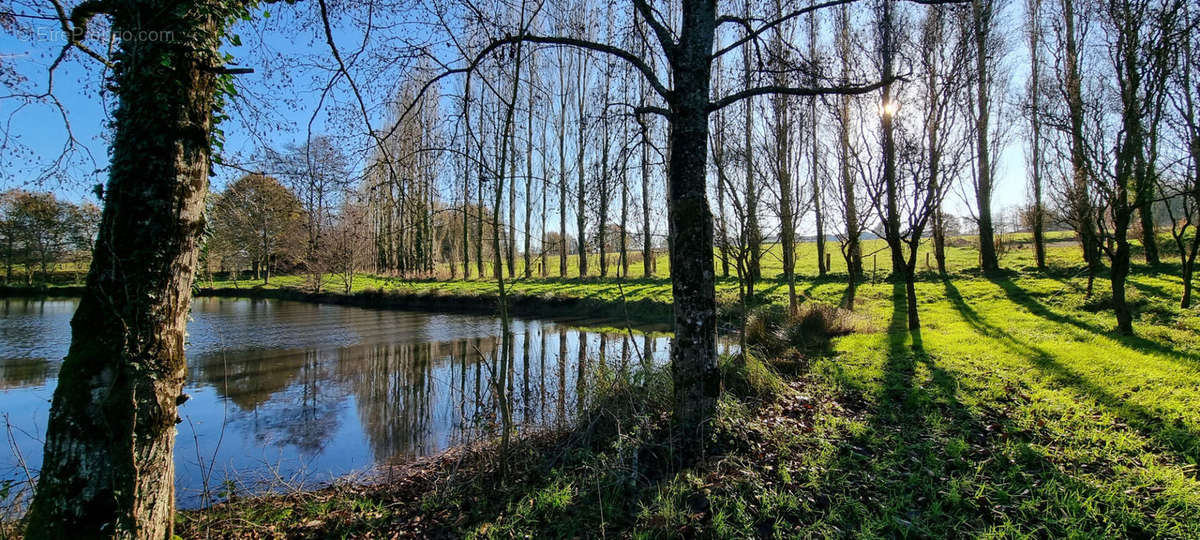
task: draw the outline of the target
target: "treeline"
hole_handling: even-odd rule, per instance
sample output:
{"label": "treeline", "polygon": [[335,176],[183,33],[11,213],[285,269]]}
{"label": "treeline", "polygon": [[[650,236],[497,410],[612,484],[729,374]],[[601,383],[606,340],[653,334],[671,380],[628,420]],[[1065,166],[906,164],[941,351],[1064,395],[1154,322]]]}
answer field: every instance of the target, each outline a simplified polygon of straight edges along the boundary
{"label": "treeline", "polygon": [[[946,238],[960,230],[976,235],[980,269],[996,271],[1004,248],[998,235],[1015,227],[1032,232],[1037,267],[1046,267],[1045,231],[1074,229],[1091,278],[1106,272],[1123,332],[1130,328],[1123,287],[1136,244],[1150,265],[1161,260],[1158,234],[1169,229],[1187,287],[1182,303],[1190,303],[1200,191],[1197,175],[1196,66],[1193,7],[1183,0],[1125,0],[1080,10],[1072,0],[1028,0],[1021,4],[988,0],[933,5],[889,2],[848,3],[793,17],[788,3],[751,0],[723,7],[746,21],[765,16],[779,21],[747,43],[734,24],[716,28],[710,93],[731,98],[714,102],[708,125],[706,175],[719,274],[739,276],[744,295],[753,297],[769,243],[779,243],[790,302],[796,305],[796,244],[803,235],[815,238],[818,273],[827,274],[830,255],[844,258],[851,294],[863,270],[862,238],[872,235],[886,240],[893,273],[913,290],[919,248],[928,243],[939,273],[946,273]],[[387,101],[392,119],[373,131],[361,171],[342,170],[337,191],[351,194],[361,230],[355,239],[370,250],[357,267],[407,277],[623,276],[667,247],[669,124],[652,84],[625,58],[586,47],[515,41],[480,59],[467,77],[441,78],[427,61],[405,71]],[[645,70],[665,69],[636,13],[585,2],[563,2],[549,15],[521,19],[507,3],[487,3],[439,23],[446,35],[494,37],[454,41],[462,58],[471,58],[519,19],[525,33],[614,46],[646,57]],[[308,238],[271,262],[243,246],[241,266],[321,269],[316,247],[334,225],[328,218],[303,218]],[[309,216],[323,213],[310,170],[335,153],[328,139],[316,139],[326,150],[292,148],[288,181]],[[1025,157],[1025,203],[1007,218],[994,206],[1002,156],[1019,146]],[[908,297],[910,324],[918,325],[915,292]],[[771,88],[809,88],[805,93],[773,92]],[[652,264],[643,264],[639,275],[652,275]]]}
{"label": "treeline", "polygon": [[[739,276],[745,296],[753,296],[769,241],[781,244],[783,271],[795,307],[796,242],[804,234],[816,238],[819,274],[827,274],[827,254],[846,259],[850,303],[863,268],[862,238],[869,235],[885,239],[894,276],[906,283],[909,324],[919,326],[914,285],[918,249],[928,244],[939,272],[946,274],[946,241],[956,220],[978,237],[979,267],[986,272],[999,270],[1004,225],[994,202],[1004,154],[1018,146],[1025,156],[1024,203],[1013,220],[1032,233],[1036,265],[1046,268],[1046,230],[1074,229],[1091,279],[1106,273],[1121,332],[1132,331],[1124,285],[1137,247],[1152,266],[1161,260],[1160,233],[1169,230],[1187,285],[1182,303],[1189,305],[1200,203],[1200,127],[1195,112],[1198,97],[1195,6],[1184,0],[1123,0],[1079,7],[1071,0],[1028,0],[1022,4],[989,0],[941,4],[890,2],[847,3],[798,15],[791,3],[750,1],[721,4],[730,21],[776,20],[775,24],[747,38],[738,24],[717,25],[713,46],[706,170],[718,273]],[[647,39],[652,32],[638,12],[583,1],[554,4],[552,15],[522,16],[505,3],[485,3],[443,28],[447,35],[511,37],[455,41],[464,59],[505,38],[510,44],[480,58],[468,77],[431,79],[438,72],[419,66],[405,73],[390,121],[366,168],[376,231],[404,231],[401,242],[427,242],[428,216],[451,212],[462,222],[432,258],[458,265],[461,276],[485,275],[485,260],[498,272],[550,275],[627,275],[632,252],[652,261],[652,238],[665,238],[670,121],[645,74],[669,67]],[[379,256],[384,268],[405,273],[410,264],[428,265],[424,248],[398,250],[390,240]],[[416,253],[413,263],[389,256],[400,251]],[[640,66],[612,49],[647,58]],[[597,253],[600,268],[591,267],[582,253]],[[557,271],[536,261],[557,255]],[[516,40],[517,32],[554,38]],[[965,208],[966,216],[950,216],[951,209]]]}
{"label": "treeline", "polygon": [[100,208],[88,201],[78,204],[59,200],[51,192],[36,192],[14,189],[0,192],[0,260],[3,264],[4,282],[10,284],[19,281],[30,287],[36,281],[51,282],[55,272],[66,266],[70,268],[76,281],[86,272],[91,260],[91,251],[100,221]]}

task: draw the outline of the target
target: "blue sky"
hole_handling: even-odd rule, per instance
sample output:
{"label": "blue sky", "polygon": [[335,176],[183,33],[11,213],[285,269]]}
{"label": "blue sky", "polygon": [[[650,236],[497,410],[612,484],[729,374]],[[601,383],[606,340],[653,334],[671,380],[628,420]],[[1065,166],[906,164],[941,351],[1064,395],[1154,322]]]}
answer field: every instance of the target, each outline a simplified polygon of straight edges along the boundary
{"label": "blue sky", "polygon": [[[283,11],[236,28],[244,46],[226,48],[242,63],[257,70],[252,74],[239,76],[239,86],[253,97],[256,110],[267,112],[264,118],[250,118],[240,115],[222,125],[226,135],[225,153],[230,160],[244,159],[264,144],[277,148],[304,140],[307,125],[312,117],[314,134],[342,130],[356,122],[361,129],[361,117],[345,84],[337,85],[318,112],[319,91],[333,74],[305,60],[329,57],[320,26],[312,23],[311,4],[271,7]],[[75,51],[55,75],[55,94],[68,113],[71,129],[83,148],[75,153],[64,177],[46,178],[37,184],[49,160],[58,155],[66,139],[66,128],[57,108],[46,104],[31,104],[18,109],[16,100],[0,100],[0,117],[9,122],[10,132],[31,154],[6,156],[0,163],[0,188],[21,187],[50,190],[69,200],[93,199],[91,186],[104,181],[103,168],[107,166],[107,146],[104,136],[107,117],[100,87],[102,76],[99,64]],[[45,90],[46,69],[63,43],[54,22],[26,20],[26,32],[0,34],[0,60],[28,78],[30,89]],[[1024,147],[1021,126],[1014,126],[998,162],[998,176],[993,210],[997,212],[1025,202],[1026,185]],[[361,36],[345,21],[338,23],[335,38],[345,54],[353,50]],[[242,172],[226,167],[216,167],[213,183],[217,190]],[[373,80],[359,82],[369,86],[368,99],[390,93],[386,84]],[[958,189],[948,200],[952,213],[966,214]],[[1009,59],[1009,66],[1020,66],[1024,51],[1018,45]],[[1024,74],[1016,72],[1010,82],[1013,88],[1024,87]],[[371,102],[372,114],[382,117],[382,104]]]}

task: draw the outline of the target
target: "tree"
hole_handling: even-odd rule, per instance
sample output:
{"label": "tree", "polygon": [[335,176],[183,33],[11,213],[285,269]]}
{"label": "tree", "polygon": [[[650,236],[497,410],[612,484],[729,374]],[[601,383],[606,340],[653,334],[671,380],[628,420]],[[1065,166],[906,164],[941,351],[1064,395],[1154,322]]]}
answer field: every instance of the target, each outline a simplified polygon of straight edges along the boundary
{"label": "tree", "polygon": [[255,272],[255,277],[263,279],[264,284],[269,283],[272,267],[282,261],[303,253],[304,248],[304,225],[306,218],[302,203],[293,193],[272,177],[259,174],[247,174],[232,184],[215,200],[213,213],[214,235],[218,242],[238,250],[245,250]]}
{"label": "tree", "polygon": [[[86,267],[90,262],[95,240],[99,231],[101,209],[88,201],[78,205],[70,204],[67,209],[67,238],[68,254],[76,269]],[[78,280],[78,273],[75,279]]]}
{"label": "tree", "polygon": [[[842,94],[834,113],[838,129],[838,150],[836,157],[839,164],[840,193],[844,231],[841,250],[847,266],[847,292],[844,303],[847,308],[853,308],[857,281],[861,278],[863,269],[860,239],[861,232],[859,209],[857,202],[856,183],[851,170],[851,162],[856,159],[850,140],[851,114],[851,95]],[[836,47],[840,65],[840,74],[843,81],[848,81],[851,76],[851,25],[849,8],[844,5],[838,11],[835,18],[836,34]]]}
{"label": "tree", "polygon": [[17,208],[17,197],[21,192],[17,190],[8,190],[0,193],[0,254],[3,258],[5,270],[5,283],[11,283],[13,268],[19,262],[20,230],[19,223],[15,216]]}
{"label": "tree", "polygon": [[1095,213],[1084,141],[1084,107],[1082,85],[1082,75],[1077,26],[1080,20],[1075,8],[1074,0],[1061,0],[1061,16],[1064,23],[1062,33],[1062,56],[1058,66],[1060,86],[1066,107],[1066,122],[1060,122],[1068,139],[1070,168],[1069,180],[1063,190],[1068,209],[1067,218],[1076,230],[1088,271],[1087,296],[1091,295],[1095,278],[1100,266],[1099,241],[1094,218]]}
{"label": "tree", "polygon": [[[1171,234],[1180,258],[1183,289],[1180,302],[1182,308],[1189,308],[1192,304],[1193,279],[1197,255],[1200,251],[1200,234],[1195,234],[1200,223],[1200,109],[1200,104],[1197,100],[1200,95],[1200,78],[1196,77],[1195,71],[1200,65],[1200,57],[1196,54],[1200,48],[1196,47],[1196,32],[1184,36],[1180,66],[1171,82],[1171,101],[1179,119],[1179,129],[1186,160],[1183,170],[1172,182],[1172,175],[1158,175],[1159,191],[1169,198],[1165,207],[1171,222]],[[1194,28],[1195,22],[1190,5],[1184,5],[1183,10],[1183,28]]]}
{"label": "tree", "polygon": [[[1100,18],[1109,28],[1107,48],[1113,74],[1118,82],[1116,99],[1119,106],[1114,123],[1114,133],[1109,141],[1093,141],[1089,158],[1095,187],[1104,211],[1099,213],[1108,219],[1097,219],[1095,226],[1103,240],[1099,246],[1110,261],[1110,282],[1118,333],[1133,334],[1132,311],[1126,299],[1126,282],[1130,268],[1130,242],[1128,236],[1133,214],[1151,203],[1143,197],[1148,189],[1144,186],[1153,180],[1151,150],[1153,135],[1156,131],[1171,66],[1169,53],[1186,30],[1178,22],[1184,6],[1183,0],[1116,0],[1105,5]],[[1098,103],[1093,112],[1103,122],[1104,110]]]}
{"label": "tree", "polygon": [[975,137],[976,155],[974,192],[977,212],[979,249],[981,269],[987,272],[999,270],[999,260],[996,256],[991,204],[994,187],[991,136],[992,89],[994,82],[999,50],[995,40],[996,0],[971,0],[971,9],[968,29],[972,38],[975,64],[973,74],[975,92],[970,96],[974,114],[972,118]]}
{"label": "tree", "polygon": [[[826,219],[825,208],[823,196],[824,188],[822,180],[821,169],[823,159],[822,150],[818,135],[819,125],[817,106],[819,99],[816,95],[808,99],[808,134],[810,138],[809,170],[811,185],[812,208],[815,220],[815,239],[818,262],[818,275],[824,277],[829,271],[826,255],[825,223]],[[817,14],[810,16],[808,36],[809,61],[815,65],[820,65],[822,59],[817,52],[818,21]],[[818,83],[818,70],[814,68],[808,83],[814,86]]]}
{"label": "tree", "polygon": [[304,144],[287,146],[282,153],[267,149],[267,160],[272,170],[276,171],[299,201],[303,209],[303,226],[306,237],[300,261],[309,277],[309,286],[316,292],[320,292],[324,279],[324,274],[338,262],[328,259],[325,234],[332,221],[332,215],[339,202],[336,198],[351,184],[348,159],[332,139],[326,136],[314,136]]}
{"label": "tree", "polygon": [[1036,264],[1039,269],[1046,269],[1046,261],[1044,233],[1046,212],[1043,194],[1043,165],[1044,161],[1041,98],[1044,91],[1041,85],[1042,67],[1041,59],[1042,39],[1042,7],[1041,0],[1027,0],[1026,4],[1030,59],[1027,114],[1030,123],[1029,154],[1027,160],[1031,174],[1030,183],[1033,193],[1033,201],[1031,225]]}
{"label": "tree", "polygon": [[370,259],[371,250],[369,213],[365,204],[355,200],[349,192],[342,199],[341,206],[328,232],[328,239],[325,245],[325,254],[330,264],[329,270],[342,282],[344,294],[351,294],[355,276]]}
{"label": "tree", "polygon": [[[185,373],[184,352],[185,328],[203,223],[204,200],[208,185],[214,113],[220,113],[222,95],[230,89],[230,73],[224,69],[219,47],[230,23],[249,14],[251,3],[204,1],[196,2],[137,3],[83,2],[60,20],[69,37],[64,54],[73,47],[91,51],[83,43],[92,17],[108,15],[115,35],[182,35],[178,40],[118,39],[109,74],[117,105],[112,118],[111,157],[100,228],[85,289],[72,321],[72,342],[60,372],[48,420],[41,476],[27,519],[27,538],[62,538],[101,531],[110,537],[171,538],[174,519],[174,438]],[[161,130],[166,120],[175,128]]]}
{"label": "tree", "polygon": [[35,267],[41,271],[42,279],[48,281],[52,267],[70,250],[73,230],[75,226],[76,208],[69,203],[58,201],[54,194],[47,192],[38,193],[12,189],[3,195],[3,231],[6,256],[6,277],[11,280],[11,268],[15,262],[24,266],[26,285],[32,285],[35,277]]}
{"label": "tree", "polygon": [[[788,287],[789,310],[794,313],[798,310],[795,277],[795,266],[797,211],[794,199],[792,156],[793,152],[791,133],[791,100],[787,95],[772,95],[773,128],[775,141],[774,150],[774,168],[777,179],[780,227],[780,242],[782,253],[783,274]],[[785,86],[789,83],[786,76],[786,66],[791,63],[783,30],[775,34],[772,44],[772,59],[777,65],[772,67],[775,72],[774,85]],[[783,4],[781,0],[775,0],[775,16],[783,15]],[[824,274],[824,261],[819,261],[820,271]],[[821,243],[818,252],[823,248],[823,241],[817,240]]]}
{"label": "tree", "polygon": [[[953,103],[965,88],[955,82],[954,74],[959,73],[966,63],[961,47],[947,39],[946,7],[935,6],[928,8],[920,25],[918,59],[920,76],[916,82],[895,85],[895,95],[885,85],[879,111],[883,165],[882,184],[883,196],[872,199],[883,203],[880,213],[884,222],[885,237],[892,255],[893,279],[899,277],[904,281],[907,322],[909,330],[920,329],[915,282],[918,249],[926,227],[939,211],[950,179],[958,172],[958,140],[951,128],[955,123]],[[886,73],[893,68],[903,37],[897,30],[900,25],[886,3],[879,6],[881,65]],[[901,113],[900,102],[916,103],[918,125]]]}

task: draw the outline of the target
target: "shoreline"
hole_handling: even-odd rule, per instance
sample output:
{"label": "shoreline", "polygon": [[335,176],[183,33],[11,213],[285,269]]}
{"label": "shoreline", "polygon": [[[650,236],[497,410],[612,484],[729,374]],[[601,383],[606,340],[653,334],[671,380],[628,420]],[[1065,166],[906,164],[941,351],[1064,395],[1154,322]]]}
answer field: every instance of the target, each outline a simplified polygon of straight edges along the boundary
{"label": "shoreline", "polygon": [[[425,311],[449,313],[497,315],[497,295],[413,292],[367,289],[347,294],[335,292],[316,293],[289,287],[264,288],[259,286],[246,288],[219,288],[201,287],[194,292],[193,298],[232,298],[269,299],[376,309]],[[529,318],[551,318],[582,325],[622,323],[656,332],[670,331],[673,304],[646,299],[622,302],[580,297],[509,294],[510,315]],[[0,286],[0,297],[24,298],[81,297],[85,286],[22,287]]]}

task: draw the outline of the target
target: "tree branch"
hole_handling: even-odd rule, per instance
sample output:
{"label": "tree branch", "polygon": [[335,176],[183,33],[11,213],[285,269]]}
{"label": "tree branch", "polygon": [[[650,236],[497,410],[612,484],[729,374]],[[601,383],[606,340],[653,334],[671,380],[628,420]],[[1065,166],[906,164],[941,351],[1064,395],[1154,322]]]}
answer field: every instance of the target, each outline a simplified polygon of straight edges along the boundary
{"label": "tree branch", "polygon": [[844,95],[859,95],[878,90],[902,78],[893,78],[891,79],[864,85],[850,85],[823,87],[793,87],[769,85],[746,89],[709,103],[708,111],[713,112],[748,98],[756,96],[769,94],[778,95],[807,96]]}

